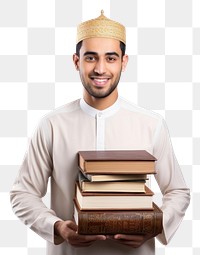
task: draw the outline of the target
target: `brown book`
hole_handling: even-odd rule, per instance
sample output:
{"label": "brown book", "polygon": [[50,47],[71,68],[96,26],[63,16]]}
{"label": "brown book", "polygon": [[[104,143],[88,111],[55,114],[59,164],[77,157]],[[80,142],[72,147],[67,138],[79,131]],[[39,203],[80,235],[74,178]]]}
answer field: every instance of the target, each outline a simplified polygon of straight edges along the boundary
{"label": "brown book", "polygon": [[79,168],[82,173],[88,180],[92,182],[107,181],[135,181],[146,180],[148,179],[147,174],[88,174],[84,172],[81,168]]}
{"label": "brown book", "polygon": [[145,180],[129,181],[104,181],[92,182],[87,179],[80,171],[78,175],[79,179],[79,185],[82,191],[85,192],[139,192],[144,193],[145,191]]}
{"label": "brown book", "polygon": [[80,210],[79,206],[75,201],[74,216],[75,220],[78,227],[78,233],[81,234],[93,235],[94,234],[101,234],[105,235],[110,234],[144,234],[151,233],[156,235],[162,232],[162,220],[163,216],[162,212],[158,206],[153,202],[153,210],[147,210],[139,211],[141,210],[127,211],[84,211]]}
{"label": "brown book", "polygon": [[75,199],[79,205],[81,211],[82,210],[132,210],[136,209],[147,210],[152,210],[153,197],[154,193],[145,185],[145,193],[137,193],[123,192],[125,193],[119,192],[83,192],[80,187],[77,181],[76,183],[76,188]]}
{"label": "brown book", "polygon": [[118,173],[125,174],[155,174],[155,162],[156,158],[145,150],[107,150],[103,151],[79,151],[78,154],[79,162],[79,166],[85,173],[94,174],[96,173],[101,174],[120,174]]}

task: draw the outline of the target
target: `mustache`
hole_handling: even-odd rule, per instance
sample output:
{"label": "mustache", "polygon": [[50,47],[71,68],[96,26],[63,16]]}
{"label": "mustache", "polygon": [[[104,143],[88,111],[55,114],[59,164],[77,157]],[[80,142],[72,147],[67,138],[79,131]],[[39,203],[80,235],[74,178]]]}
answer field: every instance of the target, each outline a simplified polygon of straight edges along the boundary
{"label": "mustache", "polygon": [[100,79],[109,79],[113,77],[111,75],[107,75],[95,74],[91,74],[88,76],[92,79],[97,79],[95,78]]}

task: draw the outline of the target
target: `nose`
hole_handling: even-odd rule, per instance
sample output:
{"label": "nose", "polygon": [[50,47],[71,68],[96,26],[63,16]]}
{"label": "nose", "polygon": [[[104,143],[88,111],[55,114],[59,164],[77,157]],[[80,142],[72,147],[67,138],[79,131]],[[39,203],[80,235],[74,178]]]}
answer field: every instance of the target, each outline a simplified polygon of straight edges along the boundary
{"label": "nose", "polygon": [[94,68],[94,72],[98,74],[104,74],[106,71],[106,64],[104,59],[99,59],[96,63]]}

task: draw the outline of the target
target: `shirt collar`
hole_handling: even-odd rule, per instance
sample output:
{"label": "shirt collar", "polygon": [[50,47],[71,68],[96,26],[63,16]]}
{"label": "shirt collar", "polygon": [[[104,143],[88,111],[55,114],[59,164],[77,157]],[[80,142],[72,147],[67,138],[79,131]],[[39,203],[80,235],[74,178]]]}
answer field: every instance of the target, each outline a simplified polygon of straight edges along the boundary
{"label": "shirt collar", "polygon": [[107,108],[101,111],[92,107],[86,103],[84,99],[82,99],[84,98],[80,99],[80,106],[83,111],[88,114],[92,116],[93,117],[95,117],[97,115],[101,115],[103,117],[108,117],[112,115],[118,111],[120,107],[119,98],[118,98],[114,104]]}

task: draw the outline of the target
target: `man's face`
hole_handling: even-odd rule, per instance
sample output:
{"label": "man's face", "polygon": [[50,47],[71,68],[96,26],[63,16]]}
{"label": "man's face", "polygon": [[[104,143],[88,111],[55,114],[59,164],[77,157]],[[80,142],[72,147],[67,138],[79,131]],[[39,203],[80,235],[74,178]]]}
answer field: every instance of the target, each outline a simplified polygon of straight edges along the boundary
{"label": "man's face", "polygon": [[79,72],[82,83],[87,93],[91,96],[95,98],[103,98],[107,97],[112,94],[112,92],[116,90],[121,74],[121,73],[125,68],[127,61],[127,57],[126,55],[122,57],[122,52],[120,48],[120,42],[114,39],[100,38],[91,38],[83,40],[82,45],[80,49],[80,53],[79,58],[76,54],[74,57],[74,62],[76,67]]}

